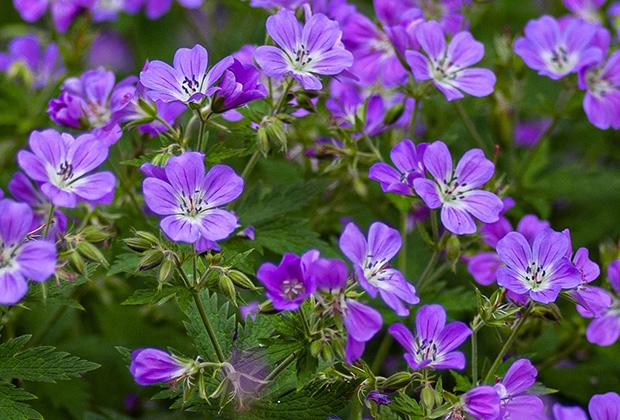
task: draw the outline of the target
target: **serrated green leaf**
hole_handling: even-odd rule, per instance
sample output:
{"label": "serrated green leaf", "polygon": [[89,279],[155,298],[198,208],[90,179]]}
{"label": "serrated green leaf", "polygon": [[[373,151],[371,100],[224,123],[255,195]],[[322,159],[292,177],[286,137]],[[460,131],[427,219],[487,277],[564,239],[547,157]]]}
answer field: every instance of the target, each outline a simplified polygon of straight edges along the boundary
{"label": "serrated green leaf", "polygon": [[27,392],[22,389],[18,388],[11,384],[0,384],[0,415],[5,419],[43,419],[43,416],[24,402],[36,399],[36,396]]}
{"label": "serrated green leaf", "polygon": [[220,163],[226,160],[234,157],[238,157],[245,156],[250,154],[249,150],[245,148],[230,148],[225,146],[224,143],[216,143],[207,150],[205,157],[205,163],[210,164],[215,164]]}
{"label": "serrated green leaf", "polygon": [[324,256],[334,256],[335,253],[328,243],[320,239],[319,235],[310,228],[305,220],[301,219],[290,219],[284,218],[264,225],[257,229],[254,245],[266,248],[278,254],[283,254],[287,252],[291,252],[301,254],[313,248],[319,249]]}

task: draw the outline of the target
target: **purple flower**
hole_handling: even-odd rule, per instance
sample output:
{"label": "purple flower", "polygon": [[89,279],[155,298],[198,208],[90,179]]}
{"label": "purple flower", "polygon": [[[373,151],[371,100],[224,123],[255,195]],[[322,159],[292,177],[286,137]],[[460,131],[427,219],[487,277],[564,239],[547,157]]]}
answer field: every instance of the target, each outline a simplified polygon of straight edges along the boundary
{"label": "purple flower", "polygon": [[40,184],[40,188],[44,195],[57,207],[73,208],[81,201],[95,201],[103,198],[114,191],[115,185],[115,176],[110,172],[100,172],[89,174],[106,160],[108,155],[108,146],[90,134],[82,135],[75,139],[70,135],[65,133],[61,134],[53,130],[35,131],[30,135],[29,143],[31,151],[21,150],[16,157],[20,167],[31,179]]}
{"label": "purple flower", "polygon": [[367,240],[357,226],[353,223],[347,224],[339,240],[340,249],[352,263],[358,280],[363,288],[370,296],[375,297],[378,293],[386,304],[401,316],[409,315],[409,309],[402,303],[416,304],[420,301],[416,294],[415,287],[404,278],[403,274],[389,265],[390,260],[397,254],[401,246],[401,238],[398,231],[380,222],[375,222],[370,227]]}
{"label": "purple flower", "polygon": [[37,21],[43,16],[49,7],[55,28],[60,32],[66,32],[72,21],[78,14],[91,8],[95,0],[13,0],[14,6],[22,18],[26,21],[30,23]]}
{"label": "purple flower", "polygon": [[[608,57],[606,61],[600,62],[593,66],[588,66],[581,69],[579,73],[579,87],[586,91],[583,103],[583,107],[589,121],[596,127],[600,129],[606,129],[611,128],[616,129],[620,128],[620,51],[616,51]],[[604,29],[603,42],[601,46],[601,51],[606,52],[609,45],[609,33]]]}
{"label": "purple flower", "polygon": [[[612,299],[611,305],[601,314],[593,320],[588,327],[586,332],[586,336],[589,342],[602,346],[608,346],[614,344],[620,337],[620,299],[617,298],[620,296],[620,260],[614,260],[608,267],[608,276],[609,282],[616,294]],[[587,310],[585,311],[580,311],[581,315],[589,317],[596,315]]]}
{"label": "purple flower", "polygon": [[247,320],[248,316],[254,320],[255,321],[257,316],[260,311],[260,305],[257,301],[252,301],[245,305],[239,307],[240,313],[242,317],[243,320]]}
{"label": "purple flower", "polygon": [[370,167],[368,177],[380,183],[381,187],[384,192],[390,192],[405,195],[413,195],[413,183],[416,178],[424,177],[425,171],[423,163],[423,157],[427,144],[423,142],[417,146],[410,140],[404,139],[393,147],[390,154],[391,159],[396,168],[383,162],[376,163]]}
{"label": "purple flower", "polygon": [[323,86],[317,75],[336,75],[351,66],[353,59],[352,54],[343,47],[341,40],[342,33],[337,22],[329,19],[324,14],[316,14],[309,17],[303,26],[298,22],[293,12],[289,10],[282,10],[275,15],[268,18],[266,23],[267,31],[270,36],[280,48],[272,46],[262,46],[257,48],[255,56],[257,62],[267,76],[277,78],[290,75],[301,83],[305,90],[319,90]]}
{"label": "purple flower", "polygon": [[51,120],[60,125],[78,129],[94,129],[93,134],[109,145],[114,143],[120,138],[121,132],[118,124],[125,115],[127,107],[133,99],[136,92],[136,77],[128,77],[115,85],[115,74],[101,67],[84,72],[79,78],[69,78],[65,80],[58,98],[50,100],[48,110]]}
{"label": "purple flower", "polygon": [[530,417],[535,418],[544,418],[544,405],[540,397],[528,394],[528,390],[536,383],[537,371],[530,361],[526,359],[519,359],[513,363],[501,381],[497,383],[494,387],[500,399],[501,405],[499,418],[514,419],[526,418]]}
{"label": "purple flower", "polygon": [[416,370],[428,367],[436,369],[455,369],[460,370],[465,367],[465,355],[461,352],[453,351],[467,339],[472,332],[466,324],[456,321],[446,324],[446,312],[442,306],[434,304],[422,306],[416,315],[416,329],[415,336],[401,323],[392,324],[387,331],[402,345],[405,350],[404,358],[412,369]]}
{"label": "purple flower", "polygon": [[32,88],[37,89],[42,88],[57,80],[64,71],[62,64],[62,59],[59,54],[58,48],[55,43],[51,43],[44,49],[36,35],[31,34],[13,38],[9,43],[7,53],[0,53],[0,71],[6,72],[10,72],[13,66],[19,63],[25,65],[29,71],[32,78]]}
{"label": "purple flower", "polygon": [[465,3],[465,0],[413,0],[413,2],[420,11],[425,20],[434,20],[439,22],[445,32],[448,33],[454,34],[468,26],[465,18],[462,13],[462,9]]}
{"label": "purple flower", "polygon": [[226,57],[217,63],[208,71],[208,53],[205,48],[197,44],[192,49],[181,48],[176,51],[173,62],[173,67],[159,60],[151,61],[140,74],[140,83],[145,87],[147,95],[154,100],[160,100],[166,102],[180,101],[184,103],[200,102],[203,98],[211,95],[219,89],[214,86],[224,73],[233,63],[233,57]]}
{"label": "purple flower", "polygon": [[378,405],[386,405],[391,403],[391,400],[389,396],[380,392],[376,390],[371,390],[367,395],[366,399],[374,402]]}
{"label": "purple flower", "polygon": [[576,16],[586,21],[594,23],[599,23],[601,19],[599,10],[606,0],[563,0],[564,5]]}
{"label": "purple flower", "polygon": [[607,10],[607,14],[609,18],[612,28],[616,29],[617,35],[620,36],[620,2],[615,2],[610,4]]}
{"label": "purple flower", "polygon": [[[46,222],[49,214],[51,203],[45,195],[41,192],[39,188],[35,188],[29,178],[21,172],[16,172],[13,176],[8,185],[8,189],[14,198],[18,201],[23,202],[29,205],[33,212],[32,222],[29,231],[35,231],[40,229]],[[47,238],[54,238],[62,232],[65,232],[67,224],[66,216],[59,210],[55,210],[53,220],[49,227]]]}
{"label": "purple flower", "polygon": [[514,139],[516,145],[528,148],[535,146],[541,139],[542,135],[547,131],[551,123],[551,119],[547,118],[520,122],[515,127]]}
{"label": "purple flower", "polygon": [[553,420],[589,420],[585,412],[581,407],[575,406],[563,406],[557,403],[552,406]]}
{"label": "purple flower", "polygon": [[604,314],[611,305],[612,301],[611,295],[601,288],[589,285],[590,283],[598,278],[600,274],[600,269],[598,265],[589,258],[589,251],[582,247],[577,250],[572,258],[572,262],[579,274],[580,280],[580,284],[570,292],[580,308],[578,308],[580,313],[587,313],[592,316],[598,317]]}
{"label": "purple flower", "polygon": [[173,241],[196,244],[201,238],[211,241],[217,241],[227,238],[237,226],[237,217],[232,213],[220,207],[236,199],[243,192],[243,179],[235,173],[233,169],[225,165],[215,165],[205,174],[204,155],[196,152],[186,152],[181,155],[170,158],[163,170],[158,170],[148,176],[143,183],[143,189],[145,201],[150,210],[163,217],[159,225],[166,235]]}
{"label": "purple flower", "polygon": [[473,217],[485,223],[492,223],[497,221],[503,205],[502,201],[493,193],[478,189],[491,178],[494,172],[494,164],[485,157],[482,149],[472,149],[465,153],[458,163],[454,172],[451,155],[446,145],[440,141],[435,141],[426,148],[423,158],[424,165],[433,177],[434,181],[424,178],[417,178],[413,182],[416,193],[423,199],[427,206],[433,209],[441,207],[441,219],[443,226],[451,232],[458,235],[476,233],[476,227]]}
{"label": "purple flower", "polygon": [[[592,396],[588,406],[589,413],[592,420],[616,420],[620,418],[620,396],[614,392],[610,392],[603,394],[599,394]],[[588,420],[586,413],[579,407],[573,407],[563,406],[559,404],[554,404],[553,409],[553,416],[554,420]]]}
{"label": "purple flower", "polygon": [[548,16],[529,21],[525,28],[525,37],[518,38],[514,45],[514,52],[523,59],[527,66],[552,79],[559,79],[570,73],[576,72],[583,67],[600,61],[602,52],[590,44],[596,32],[597,26],[576,18],[570,18],[568,22],[563,28],[555,18]]}
{"label": "purple flower", "polygon": [[297,310],[305,299],[311,295],[315,290],[315,286],[308,273],[310,265],[317,256],[315,251],[310,251],[300,257],[291,253],[285,253],[278,267],[271,263],[265,263],[260,266],[255,277],[265,286],[267,296],[272,302],[275,309],[280,310]]}
{"label": "purple flower", "polygon": [[570,250],[570,242],[564,234],[547,229],[538,234],[531,245],[521,233],[511,232],[499,241],[497,245],[497,253],[504,266],[497,271],[497,281],[499,285],[514,293],[521,295],[528,294],[532,300],[543,303],[553,303],[562,289],[568,289],[576,287],[580,282],[579,273],[571,263],[568,257]]}
{"label": "purple flower", "polygon": [[414,77],[419,81],[432,80],[435,85],[446,97],[450,101],[463,98],[463,92],[470,95],[480,97],[489,95],[493,92],[496,78],[492,71],[484,68],[468,68],[480,61],[484,55],[484,45],[474,39],[470,32],[460,32],[455,35],[447,46],[444,34],[440,25],[434,21],[421,23],[416,30],[416,38],[426,56],[417,51],[407,51],[405,57],[412,69]]}
{"label": "purple flower", "polygon": [[28,281],[43,282],[54,274],[56,266],[56,249],[53,242],[45,240],[27,240],[28,231],[32,225],[33,215],[32,211],[26,203],[20,203],[7,199],[1,199],[0,204],[0,249],[0,305],[12,305],[18,303],[26,294],[28,290]]}
{"label": "purple flower", "polygon": [[[465,412],[477,419],[484,420],[496,420],[499,418],[500,410],[500,399],[494,387],[486,385],[474,387],[462,396],[463,404],[463,408]],[[462,418],[453,416],[451,419]]]}
{"label": "purple flower", "polygon": [[133,53],[125,40],[119,33],[109,30],[100,32],[93,41],[87,56],[87,66],[90,68],[106,67],[118,72],[131,72],[134,68],[134,62]]}
{"label": "purple flower", "polygon": [[261,73],[252,65],[246,65],[235,59],[224,73],[218,86],[221,89],[215,94],[211,108],[214,112],[221,113],[244,105],[255,100],[267,97],[267,92],[260,80]]}
{"label": "purple flower", "polygon": [[163,382],[167,382],[172,383],[187,375],[192,369],[191,365],[183,362],[170,354],[162,350],[151,348],[145,348],[143,349],[137,349],[132,352],[131,357],[130,372],[137,384],[145,386]]}

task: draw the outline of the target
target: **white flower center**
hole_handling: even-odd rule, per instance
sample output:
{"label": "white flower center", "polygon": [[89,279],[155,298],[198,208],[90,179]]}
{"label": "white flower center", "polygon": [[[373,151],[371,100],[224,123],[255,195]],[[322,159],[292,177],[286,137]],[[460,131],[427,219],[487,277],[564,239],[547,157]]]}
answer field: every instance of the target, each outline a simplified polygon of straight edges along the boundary
{"label": "white flower center", "polygon": [[560,74],[565,74],[571,71],[579,61],[579,56],[575,53],[569,53],[565,45],[560,45],[551,51],[545,51],[542,53],[542,57],[547,67],[555,73]]}

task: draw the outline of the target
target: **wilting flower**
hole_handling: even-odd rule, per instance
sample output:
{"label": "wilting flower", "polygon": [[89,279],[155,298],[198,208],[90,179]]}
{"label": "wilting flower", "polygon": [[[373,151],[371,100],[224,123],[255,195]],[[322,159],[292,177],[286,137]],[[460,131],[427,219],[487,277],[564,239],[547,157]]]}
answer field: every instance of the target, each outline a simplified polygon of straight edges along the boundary
{"label": "wilting flower", "polygon": [[269,17],[266,24],[267,30],[270,36],[280,48],[272,46],[262,46],[257,48],[255,55],[256,61],[267,76],[272,77],[282,77],[286,75],[290,75],[301,83],[306,90],[321,90],[322,84],[318,75],[337,75],[352,64],[353,59],[351,53],[344,48],[341,41],[342,32],[337,22],[329,19],[324,14],[315,14],[309,17],[303,27],[297,20],[293,12],[289,10],[282,10],[275,15]]}
{"label": "wilting flower", "polygon": [[404,358],[412,369],[416,370],[431,367],[435,369],[463,369],[465,365],[465,355],[461,352],[453,351],[467,339],[472,332],[467,325],[459,321],[454,321],[446,324],[446,312],[442,306],[434,304],[422,306],[416,315],[416,327],[415,336],[401,323],[392,324],[387,331],[402,345],[405,350]]}
{"label": "wilting flower", "polygon": [[405,316],[409,315],[409,310],[404,304],[415,304],[419,302],[415,287],[406,280],[401,272],[391,267],[389,262],[398,252],[401,246],[401,238],[398,231],[380,222],[375,222],[370,226],[367,240],[357,226],[353,223],[349,223],[345,228],[339,240],[340,249],[352,263],[358,280],[366,292],[374,298],[378,293],[385,303],[400,316]]}
{"label": "wilting flower", "polygon": [[383,162],[376,163],[370,167],[368,177],[380,183],[381,187],[384,192],[390,192],[405,195],[413,195],[413,181],[417,178],[424,177],[425,171],[423,161],[423,157],[427,144],[423,142],[417,146],[410,140],[404,139],[393,147],[390,153],[390,157],[395,167]]}
{"label": "wilting flower", "polygon": [[[588,406],[589,413],[592,420],[617,420],[620,416],[620,396],[614,392],[610,392],[603,394],[599,394],[592,396]],[[586,413],[579,407],[569,407],[558,404],[554,404],[553,409],[553,416],[554,420],[588,420]]]}
{"label": "wilting flower", "polygon": [[435,21],[421,23],[416,29],[416,38],[426,55],[416,51],[407,51],[405,56],[412,69],[414,77],[419,81],[432,80],[435,85],[446,97],[450,101],[463,98],[463,92],[470,95],[480,97],[493,93],[496,77],[490,69],[469,67],[477,63],[484,57],[484,45],[474,39],[470,32],[460,32],[455,35],[447,46],[441,26]]}
{"label": "wilting flower", "polygon": [[215,165],[205,174],[204,155],[196,152],[186,152],[181,155],[170,158],[164,168],[149,173],[143,184],[143,189],[145,201],[150,210],[163,217],[160,225],[165,234],[173,241],[196,244],[200,239],[215,241],[227,238],[237,226],[237,216],[221,207],[237,198],[243,192],[243,179],[235,173],[233,169],[226,165]]}
{"label": "wilting flower", "polygon": [[27,236],[32,225],[33,215],[32,211],[26,203],[20,203],[7,199],[1,199],[0,204],[0,260],[0,305],[13,305],[20,301],[26,294],[28,290],[28,281],[43,282],[54,274],[56,266],[56,249],[53,241],[41,240],[28,240]]}
{"label": "wilting flower", "polygon": [[424,178],[417,178],[413,182],[416,193],[423,199],[427,206],[433,209],[441,207],[441,219],[443,226],[451,232],[458,235],[476,233],[476,227],[473,217],[485,223],[492,223],[497,221],[503,205],[502,201],[493,193],[478,189],[491,178],[494,172],[494,165],[490,160],[486,159],[481,149],[472,149],[465,153],[458,163],[454,172],[451,155],[446,145],[440,141],[435,141],[426,148],[423,158],[424,166],[433,177],[434,181]]}
{"label": "wilting flower", "polygon": [[55,43],[50,43],[45,49],[35,35],[31,34],[13,38],[9,43],[7,53],[0,53],[0,71],[10,73],[13,69],[15,65],[20,64],[26,66],[32,81],[32,88],[36,89],[40,89],[57,80],[63,71],[62,60],[59,54],[58,48]]}
{"label": "wilting flower", "polygon": [[200,102],[203,98],[211,95],[218,90],[216,83],[233,63],[233,57],[226,57],[217,63],[208,71],[208,53],[205,48],[198,44],[191,49],[181,48],[176,51],[172,66],[162,61],[157,60],[149,62],[140,73],[140,83],[145,87],[147,95],[154,100],[160,100],[166,102],[180,101],[185,103]]}
{"label": "wilting flower", "polygon": [[60,32],[66,32],[73,20],[78,14],[91,8],[95,0],[13,0],[14,6],[22,18],[29,23],[35,22],[41,18],[49,8],[55,28]]}
{"label": "wilting flower", "polygon": [[[620,260],[614,260],[608,267],[608,276],[609,282],[616,294],[613,298],[609,308],[592,321],[588,327],[586,332],[586,336],[589,342],[602,346],[608,346],[614,344],[620,336]],[[590,317],[594,315],[588,311],[580,311],[581,315]]]}
{"label": "wilting flower", "polygon": [[121,132],[118,124],[126,113],[126,108],[134,98],[136,91],[136,77],[128,77],[115,85],[115,74],[101,67],[97,69],[86,71],[78,78],[73,77],[66,79],[62,87],[60,95],[56,98],[50,100],[48,110],[51,119],[57,124],[78,129],[96,129],[92,132],[101,140],[108,144],[112,144],[120,138]]}
{"label": "wilting flower", "polygon": [[34,131],[30,136],[29,143],[31,151],[21,150],[17,156],[18,162],[23,171],[36,182],[41,184],[40,189],[53,204],[59,207],[73,208],[81,201],[98,201],[114,191],[115,185],[115,176],[110,172],[106,171],[89,174],[98,167],[108,158],[108,146],[90,134],[82,135],[75,139],[67,133],[60,133],[49,129],[42,131]]}
{"label": "wilting flower", "polygon": [[[583,67],[579,72],[579,87],[586,91],[583,103],[583,107],[589,121],[596,127],[600,129],[606,129],[611,128],[616,129],[620,128],[620,51],[616,51],[609,56],[606,60],[602,60],[595,65]],[[603,54],[608,50],[610,36],[608,30],[599,31],[599,42],[596,42]]]}
{"label": "wilting flower", "polygon": [[601,20],[600,12],[599,10],[606,0],[563,0],[564,5],[576,16],[586,21],[594,23],[599,23]]}
{"label": "wilting flower", "polygon": [[187,375],[190,374],[193,368],[192,364],[184,362],[164,351],[153,348],[146,348],[142,349],[137,349],[132,352],[131,357],[130,372],[137,384],[145,386],[163,382],[175,382]]}
{"label": "wilting flower", "polygon": [[[39,229],[46,223],[50,210],[52,204],[46,196],[41,192],[39,188],[34,186],[29,178],[21,172],[16,172],[13,176],[8,185],[8,189],[13,197],[18,201],[23,202],[29,205],[33,212],[32,224],[29,230],[34,231]],[[59,210],[55,210],[53,218],[48,229],[48,234],[47,238],[54,238],[61,232],[65,231],[67,224],[67,217]]]}
{"label": "wilting flower", "polygon": [[525,36],[517,39],[514,45],[514,50],[530,68],[537,70],[540,75],[548,76],[552,79],[559,79],[570,73],[576,72],[583,67],[600,61],[602,54],[600,50],[590,44],[597,30],[597,26],[573,17],[565,26],[561,26],[557,20],[549,16],[544,16],[540,18],[529,21],[524,30]]}
{"label": "wilting flower", "polygon": [[219,113],[243,106],[255,100],[265,98],[268,92],[260,81],[260,72],[252,65],[246,65],[235,59],[224,73],[218,86],[220,88],[215,95],[211,106],[211,110]]}
{"label": "wilting flower", "polygon": [[544,405],[541,399],[536,395],[529,394],[528,390],[536,383],[537,371],[530,361],[526,359],[519,359],[513,363],[504,376],[494,387],[500,399],[501,405],[499,418],[503,419],[536,418],[544,418]]}
{"label": "wilting flower", "polygon": [[[482,385],[474,388],[465,393],[462,398],[463,410],[470,415],[477,419],[484,420],[496,420],[499,418],[500,408],[500,399],[494,387],[486,385]],[[464,417],[454,416],[447,418],[451,420]]]}
{"label": "wilting flower", "polygon": [[278,267],[271,263],[265,263],[260,266],[255,277],[265,286],[267,297],[272,301],[274,308],[280,310],[297,310],[305,299],[311,295],[315,289],[315,285],[311,279],[308,272],[311,262],[316,256],[315,252],[310,251],[300,257],[291,253],[285,253]]}
{"label": "wilting flower", "polygon": [[497,253],[504,266],[497,271],[497,281],[499,285],[518,295],[528,295],[532,300],[543,303],[553,303],[562,289],[570,289],[576,287],[580,282],[579,274],[568,258],[570,254],[570,242],[564,234],[547,229],[538,234],[531,245],[522,233],[514,232],[509,233],[497,243]]}

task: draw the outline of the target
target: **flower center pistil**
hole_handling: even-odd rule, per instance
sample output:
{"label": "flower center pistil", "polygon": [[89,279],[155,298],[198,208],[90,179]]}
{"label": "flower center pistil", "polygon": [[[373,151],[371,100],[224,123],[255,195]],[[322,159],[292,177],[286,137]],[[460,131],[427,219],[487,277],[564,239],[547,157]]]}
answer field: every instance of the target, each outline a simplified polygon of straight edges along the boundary
{"label": "flower center pistil", "polygon": [[437,345],[431,340],[424,339],[417,337],[416,341],[413,347],[413,353],[415,358],[417,362],[422,362],[428,360],[435,361],[437,357]]}
{"label": "flower center pistil", "polygon": [[192,217],[196,217],[202,215],[205,211],[209,209],[208,205],[204,200],[204,192],[197,189],[191,195],[183,192],[179,195],[179,206],[182,213],[187,216]]}
{"label": "flower center pistil", "polygon": [[439,185],[440,193],[441,191],[442,200],[445,202],[452,202],[462,200],[464,197],[464,193],[468,183],[460,183],[457,176],[454,174],[450,180],[443,180],[443,183]]}
{"label": "flower center pistil", "polygon": [[299,44],[293,52],[293,56],[288,56],[294,70],[301,71],[306,69],[305,67],[310,64],[313,58],[310,54],[309,50],[306,48],[304,44]]}
{"label": "flower center pistil", "polygon": [[0,242],[0,272],[4,271],[4,269],[11,268],[14,264],[14,259],[17,253],[18,246],[8,246]]}
{"label": "flower center pistil", "polygon": [[564,73],[569,71],[573,68],[577,61],[575,55],[576,54],[569,54],[565,46],[559,45],[553,50],[547,52],[543,55],[547,64],[551,69],[557,73]]}
{"label": "flower center pistil", "polygon": [[547,273],[545,269],[536,262],[532,262],[527,266],[526,271],[525,280],[533,290],[537,290],[543,288],[546,282],[547,278]]}
{"label": "flower center pistil", "polygon": [[384,279],[383,272],[388,261],[384,259],[380,260],[376,260],[369,254],[365,259],[363,264],[364,276],[370,283],[375,283],[379,282]]}
{"label": "flower center pistil", "polygon": [[297,279],[287,279],[282,282],[282,292],[285,297],[289,300],[294,300],[305,292],[305,286],[302,282]]}

